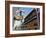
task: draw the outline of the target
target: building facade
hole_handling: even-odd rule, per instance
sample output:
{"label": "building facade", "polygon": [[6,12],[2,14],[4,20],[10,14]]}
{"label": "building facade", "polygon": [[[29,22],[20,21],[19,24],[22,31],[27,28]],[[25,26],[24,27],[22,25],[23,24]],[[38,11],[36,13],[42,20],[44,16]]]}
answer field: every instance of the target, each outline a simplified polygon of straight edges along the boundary
{"label": "building facade", "polygon": [[25,18],[23,23],[21,27],[22,30],[35,30],[33,29],[37,30],[35,29],[41,29],[39,28],[40,26],[40,12],[37,11],[39,10],[33,9]]}

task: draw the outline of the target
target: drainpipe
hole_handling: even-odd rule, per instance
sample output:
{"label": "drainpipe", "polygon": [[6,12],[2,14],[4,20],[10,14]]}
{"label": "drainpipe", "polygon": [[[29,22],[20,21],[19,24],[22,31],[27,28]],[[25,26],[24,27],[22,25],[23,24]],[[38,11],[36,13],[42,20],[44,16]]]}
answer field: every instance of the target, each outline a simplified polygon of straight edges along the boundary
{"label": "drainpipe", "polygon": [[38,29],[39,27],[39,23],[38,12],[36,8],[35,11],[36,9],[37,19]]}

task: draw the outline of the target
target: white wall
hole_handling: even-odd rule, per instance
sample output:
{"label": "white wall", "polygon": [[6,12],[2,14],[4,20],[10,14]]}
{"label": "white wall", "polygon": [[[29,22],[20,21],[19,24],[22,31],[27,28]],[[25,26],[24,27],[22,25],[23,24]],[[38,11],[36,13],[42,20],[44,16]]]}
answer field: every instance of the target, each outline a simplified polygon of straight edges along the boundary
{"label": "white wall", "polygon": [[[4,38],[5,35],[5,3],[4,3],[5,1],[4,0],[0,0],[0,38]],[[40,35],[40,36],[24,36],[24,37],[16,37],[16,38],[46,38],[46,35]],[[20,0],[20,1],[28,1],[28,2],[44,2],[45,3],[45,0]],[[45,13],[45,17],[46,17],[46,13]],[[45,21],[46,22],[46,20]],[[18,1],[18,0],[17,1]],[[46,5],[45,5],[46,6]],[[46,9],[45,9],[46,10]],[[46,19],[46,18],[45,18]],[[46,25],[46,24],[45,24]],[[46,27],[46,26],[45,27]]]}
{"label": "white wall", "polygon": [[0,0],[0,37],[4,37],[5,33],[5,5],[4,0]]}
{"label": "white wall", "polygon": [[45,0],[5,0],[8,1],[21,1],[32,2],[45,2]]}

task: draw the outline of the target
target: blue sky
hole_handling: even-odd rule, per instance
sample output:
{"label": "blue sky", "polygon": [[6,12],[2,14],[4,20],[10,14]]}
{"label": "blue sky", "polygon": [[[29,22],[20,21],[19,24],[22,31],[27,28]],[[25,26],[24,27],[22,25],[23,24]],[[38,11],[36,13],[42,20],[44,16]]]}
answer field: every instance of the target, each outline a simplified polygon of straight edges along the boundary
{"label": "blue sky", "polygon": [[19,10],[24,10],[23,11],[22,15],[25,17],[31,12],[33,8],[22,7],[17,7],[13,7],[13,15],[16,15],[16,10],[18,10],[18,9],[19,8]]}

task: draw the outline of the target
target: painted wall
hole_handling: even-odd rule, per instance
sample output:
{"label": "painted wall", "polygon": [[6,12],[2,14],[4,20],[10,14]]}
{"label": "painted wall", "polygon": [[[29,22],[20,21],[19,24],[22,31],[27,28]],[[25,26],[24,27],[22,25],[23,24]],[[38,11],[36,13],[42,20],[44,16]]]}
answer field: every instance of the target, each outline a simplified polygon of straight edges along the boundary
{"label": "painted wall", "polygon": [[8,1],[23,1],[26,2],[24,1],[29,2],[45,2],[45,0],[5,0]]}

